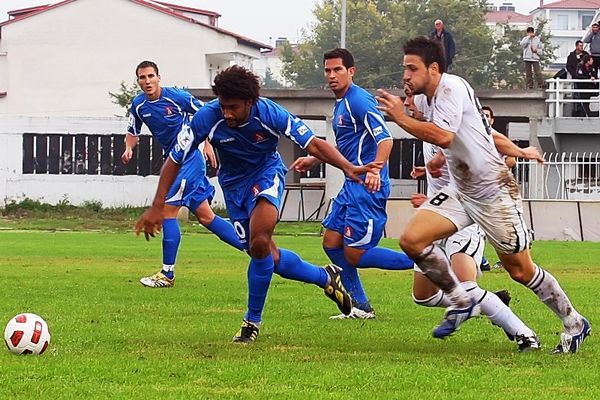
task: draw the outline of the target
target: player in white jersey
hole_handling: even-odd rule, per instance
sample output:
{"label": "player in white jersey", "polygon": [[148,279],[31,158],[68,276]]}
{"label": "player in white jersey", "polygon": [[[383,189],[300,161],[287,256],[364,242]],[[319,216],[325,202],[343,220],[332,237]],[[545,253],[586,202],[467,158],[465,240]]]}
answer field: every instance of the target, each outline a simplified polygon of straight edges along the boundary
{"label": "player in white jersey", "polygon": [[577,312],[555,278],[532,261],[528,246],[530,239],[524,219],[520,194],[513,176],[498,155],[478,101],[471,86],[462,78],[445,73],[443,51],[438,44],[426,38],[414,38],[404,45],[404,82],[414,94],[426,96],[425,107],[421,110],[428,121],[418,121],[405,113],[402,99],[383,90],[379,90],[380,109],[402,128],[418,138],[443,148],[456,188],[443,189],[419,209],[408,223],[400,239],[400,246],[418,265],[428,278],[448,295],[452,305],[448,310],[442,322],[434,331],[434,336],[442,338],[454,333],[463,322],[478,312],[477,306],[453,274],[444,251],[435,243],[476,222],[483,229],[503,264],[513,279],[531,289],[563,322],[564,331],[554,353],[576,353],[591,330],[589,322]]}
{"label": "player in white jersey", "polygon": [[[481,274],[480,266],[485,245],[485,236],[477,224],[472,224],[438,243],[445,251],[450,261],[452,269],[463,286],[469,294],[479,305],[483,314],[487,316],[493,324],[503,328],[509,340],[516,342],[520,351],[538,350],[540,346],[539,341],[535,333],[520,320],[508,306],[511,298],[509,293],[505,290],[494,293],[481,288],[476,282]],[[454,183],[441,149],[435,145],[423,142],[423,151],[426,167],[415,167],[411,174],[414,178],[426,174],[427,184],[427,195],[416,193],[411,197],[412,206],[417,208],[427,201],[428,196],[433,196],[439,191],[447,187],[453,187]],[[417,305],[429,307],[441,307],[445,308],[451,305],[447,296],[423,274],[416,264],[413,285],[413,299]],[[413,101],[413,97],[407,87],[406,91],[407,96],[404,104],[415,118],[423,118]]]}

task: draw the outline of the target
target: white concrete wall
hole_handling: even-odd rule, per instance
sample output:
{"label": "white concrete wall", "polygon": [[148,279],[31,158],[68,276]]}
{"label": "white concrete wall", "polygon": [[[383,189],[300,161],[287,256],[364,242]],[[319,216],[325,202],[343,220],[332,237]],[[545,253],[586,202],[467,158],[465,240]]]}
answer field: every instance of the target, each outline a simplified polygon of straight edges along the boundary
{"label": "white concrete wall", "polygon": [[197,24],[193,24],[180,19],[126,0],[79,0],[2,27],[0,48],[9,54],[0,58],[0,76],[9,78],[6,87],[0,86],[0,91],[8,91],[7,97],[0,99],[0,115],[109,117],[123,114],[123,109],[111,103],[108,91],[118,91],[121,80],[131,84],[135,79],[135,66],[141,61],[147,59],[155,61],[159,66],[163,85],[200,88],[209,86],[209,77],[205,54],[210,53],[239,52],[257,58],[261,55],[258,50],[238,43],[236,38]]}
{"label": "white concrete wall", "polygon": [[[28,198],[51,204],[55,204],[65,199],[76,206],[86,201],[101,201],[104,207],[135,206],[145,206],[151,203],[158,180],[158,176],[129,176],[54,174],[22,174],[22,157],[23,151],[22,132],[39,133],[73,134],[78,133],[107,135],[124,132],[126,120],[122,118],[105,118],[101,119],[83,118],[64,118],[6,117],[0,115],[0,205]],[[223,206],[223,195],[214,177],[211,181],[218,189],[213,204]]]}

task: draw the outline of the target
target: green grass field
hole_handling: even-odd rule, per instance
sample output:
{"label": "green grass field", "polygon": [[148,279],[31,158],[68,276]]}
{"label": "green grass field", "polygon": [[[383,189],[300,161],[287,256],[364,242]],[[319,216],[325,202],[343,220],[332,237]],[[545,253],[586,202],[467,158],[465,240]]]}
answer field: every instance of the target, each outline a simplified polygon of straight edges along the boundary
{"label": "green grass field", "polygon": [[[589,338],[578,355],[552,356],[549,352],[556,345],[562,324],[531,292],[511,281],[503,270],[486,273],[480,283],[487,289],[509,288],[515,300],[513,308],[539,335],[544,349],[539,353],[519,354],[514,343],[508,342],[501,330],[481,317],[466,323],[458,334],[444,341],[432,339],[430,331],[439,321],[444,310],[418,307],[411,300],[412,273],[365,270],[362,275],[378,317],[370,321],[331,321],[327,318],[338,310],[319,288],[275,277],[271,285],[259,340],[252,346],[235,346],[230,341],[241,321],[246,301],[246,256],[227,247],[209,234],[185,234],[178,259],[176,287],[169,289],[147,289],[138,284],[139,277],[157,271],[161,257],[160,240],[148,243],[130,233],[0,231],[0,263],[5,279],[0,295],[0,319],[5,323],[18,312],[40,313],[50,325],[53,341],[44,356],[17,356],[5,350],[0,352],[0,399],[79,399],[102,398],[133,399],[182,398],[307,399],[600,399],[600,353],[595,335]],[[578,309],[596,326],[600,320],[600,308],[597,300],[600,284],[600,245],[591,243],[535,242],[534,258],[558,278]],[[308,260],[320,264],[327,262],[318,236],[277,236],[278,245],[295,250]],[[395,249],[394,240],[384,240],[384,244]]]}

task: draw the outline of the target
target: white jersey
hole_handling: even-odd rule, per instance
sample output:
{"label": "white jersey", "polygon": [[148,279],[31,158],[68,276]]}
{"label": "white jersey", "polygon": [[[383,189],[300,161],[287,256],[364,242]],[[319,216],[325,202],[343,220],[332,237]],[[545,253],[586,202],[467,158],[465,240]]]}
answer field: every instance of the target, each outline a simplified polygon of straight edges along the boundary
{"label": "white jersey", "polygon": [[429,104],[425,95],[415,95],[415,104],[427,120],[435,124],[442,129],[455,133],[455,137],[450,147],[444,150],[451,174],[459,192],[473,199],[486,199],[496,195],[502,186],[510,185],[509,181],[514,179],[500,158],[494,144],[489,127],[482,112],[479,101],[475,96],[473,89],[465,80],[455,75],[444,73]]}
{"label": "white jersey", "polygon": [[[449,186],[454,186],[453,180],[451,175],[449,171],[448,164],[445,162],[441,170],[442,174],[439,178],[433,178],[429,172],[426,173],[427,181],[427,196],[431,197],[437,192],[443,188]],[[427,165],[442,148],[427,142],[423,142],[423,153],[425,165]]]}

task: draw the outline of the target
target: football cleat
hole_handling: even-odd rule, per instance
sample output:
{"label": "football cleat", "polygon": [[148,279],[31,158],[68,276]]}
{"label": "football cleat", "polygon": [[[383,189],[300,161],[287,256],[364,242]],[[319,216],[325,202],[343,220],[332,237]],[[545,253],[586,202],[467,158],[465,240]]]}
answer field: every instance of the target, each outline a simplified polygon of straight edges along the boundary
{"label": "football cleat", "polygon": [[171,279],[165,276],[162,272],[160,272],[148,277],[144,277],[140,279],[140,283],[144,286],[154,288],[166,288],[174,286],[175,276]]}
{"label": "football cleat", "polygon": [[541,346],[539,339],[535,335],[533,336],[517,335],[515,338],[519,351],[524,352],[539,350]]}
{"label": "football cleat", "polygon": [[375,314],[373,308],[369,311],[364,310],[356,307],[352,307],[350,314],[346,315],[347,314],[340,314],[329,317],[329,319],[335,320],[348,319],[375,319]]}
{"label": "football cleat", "polygon": [[461,324],[472,317],[479,315],[480,311],[479,305],[476,302],[472,301],[468,307],[462,308],[449,307],[446,312],[442,321],[432,332],[433,337],[441,339],[451,335],[459,329]]}
{"label": "football cleat", "polygon": [[240,329],[232,339],[234,343],[244,344],[248,344],[252,343],[256,340],[259,333],[259,326],[252,322],[243,319]]}
{"label": "football cleat", "polygon": [[501,261],[499,261],[495,263],[492,267],[492,269],[503,269],[504,267]]}
{"label": "football cleat", "polygon": [[591,333],[591,327],[587,319],[583,318],[583,324],[581,332],[578,334],[573,336],[563,332],[561,335],[560,341],[556,348],[552,352],[553,354],[576,353],[579,349],[583,342]]}
{"label": "football cleat", "polygon": [[342,283],[340,274],[341,268],[333,264],[329,264],[323,268],[329,276],[329,283],[325,286],[324,291],[325,295],[335,302],[341,312],[345,315],[349,315],[352,310],[352,299],[344,287]]}
{"label": "football cleat", "polygon": [[487,259],[484,257],[481,262],[480,266],[480,270],[483,271],[490,271],[491,269],[491,267]]}

